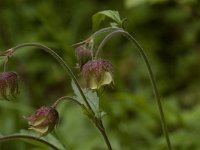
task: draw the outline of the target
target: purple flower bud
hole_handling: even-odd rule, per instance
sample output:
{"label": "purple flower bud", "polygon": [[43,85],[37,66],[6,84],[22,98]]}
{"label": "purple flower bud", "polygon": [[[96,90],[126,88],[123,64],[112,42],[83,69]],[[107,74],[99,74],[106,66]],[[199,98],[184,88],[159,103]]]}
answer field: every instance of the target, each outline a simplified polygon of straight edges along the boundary
{"label": "purple flower bud", "polygon": [[88,47],[87,44],[83,44],[83,45],[78,46],[75,51],[77,60],[78,62],[78,67],[81,68],[82,68],[82,67],[87,61],[91,59],[91,51]]}
{"label": "purple flower bud", "polygon": [[16,97],[16,96],[19,92],[18,87],[18,75],[14,72],[3,72],[1,73],[0,74],[0,99],[4,99],[9,100]]}
{"label": "purple flower bud", "polygon": [[108,85],[112,83],[113,83],[113,67],[111,63],[107,60],[103,60],[100,59],[96,60],[92,60],[88,62],[83,66],[82,71],[83,78],[84,78],[86,82],[86,86],[91,89],[97,89],[101,87],[101,86]]}
{"label": "purple flower bud", "polygon": [[57,123],[58,123],[59,117],[58,113],[56,109],[52,107],[43,106],[41,107],[35,112],[30,116],[26,118],[28,121],[29,127],[30,125],[29,129],[32,129],[38,132],[43,136],[47,134],[52,131]]}

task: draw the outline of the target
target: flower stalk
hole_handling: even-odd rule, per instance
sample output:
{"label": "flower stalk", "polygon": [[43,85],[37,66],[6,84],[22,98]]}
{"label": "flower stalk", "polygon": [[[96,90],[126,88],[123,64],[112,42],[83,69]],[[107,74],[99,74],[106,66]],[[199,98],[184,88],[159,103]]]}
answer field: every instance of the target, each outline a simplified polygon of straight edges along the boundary
{"label": "flower stalk", "polygon": [[[74,82],[78,89],[86,105],[92,114],[94,114],[94,113],[88,101],[87,100],[87,99],[84,94],[78,81],[72,71],[64,60],[54,51],[48,47],[41,44],[35,43],[25,43],[23,44],[17,45],[17,46],[10,49],[8,51],[13,53],[18,49],[26,47],[37,47],[45,51],[50,54],[63,66],[65,70],[69,75]],[[4,53],[6,54],[9,52],[5,53],[7,52]]]}
{"label": "flower stalk", "polygon": [[[97,127],[100,131],[100,132],[104,138],[105,141],[109,149],[110,150],[112,150],[111,146],[109,141],[102,123],[100,125],[101,119],[96,117],[94,112],[82,90],[80,85],[78,81],[73,73],[65,61],[55,52],[51,49],[46,46],[42,45],[43,44],[33,43],[25,43],[16,46],[8,50],[3,53],[0,54],[0,56],[12,56],[14,52],[18,49],[20,49],[26,47],[37,47],[45,51],[50,54],[63,66],[65,70],[69,75],[74,82],[78,89],[85,103],[85,105],[82,105],[81,103],[82,108],[84,108],[84,111],[85,109],[88,116]],[[80,105],[77,100],[71,97],[65,96],[57,100],[53,105],[53,107],[56,107],[59,102],[66,98],[77,102]],[[86,105],[87,107],[84,106]]]}
{"label": "flower stalk", "polygon": [[59,103],[64,100],[70,100],[78,104],[78,105],[83,106],[82,104],[78,102],[79,101],[74,98],[69,96],[64,96],[62,97],[61,97],[55,101],[53,105],[51,106],[54,108],[56,108]]}
{"label": "flower stalk", "polygon": [[159,111],[161,122],[163,132],[165,136],[166,141],[168,149],[169,150],[171,150],[171,144],[168,132],[167,123],[166,125],[165,116],[163,110],[162,104],[160,98],[156,84],[156,83],[151,67],[147,56],[144,50],[143,49],[134,37],[128,32],[122,29],[118,30],[117,30],[110,33],[103,39],[98,48],[96,52],[95,57],[96,58],[98,57],[99,53],[102,48],[107,42],[110,39],[114,36],[118,34],[121,34],[127,38],[136,46],[142,57],[147,67],[147,68],[151,82],[154,93],[157,103]]}

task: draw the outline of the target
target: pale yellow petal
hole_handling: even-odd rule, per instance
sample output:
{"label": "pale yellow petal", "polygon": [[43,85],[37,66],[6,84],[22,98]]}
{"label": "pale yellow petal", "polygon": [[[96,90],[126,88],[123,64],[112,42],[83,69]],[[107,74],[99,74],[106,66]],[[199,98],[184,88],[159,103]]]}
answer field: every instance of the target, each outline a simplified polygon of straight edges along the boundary
{"label": "pale yellow petal", "polygon": [[103,85],[107,85],[111,83],[113,80],[112,76],[110,72],[105,72],[102,77],[102,79],[99,85],[99,87]]}
{"label": "pale yellow petal", "polygon": [[91,76],[90,78],[89,87],[92,89],[97,89],[98,88],[98,84],[94,76]]}
{"label": "pale yellow petal", "polygon": [[39,119],[35,121],[30,122],[32,121],[28,121],[28,124],[32,126],[36,126],[41,124],[41,123],[45,121],[46,118],[44,117]]}
{"label": "pale yellow petal", "polygon": [[48,126],[44,126],[46,127],[31,127],[28,129],[32,129],[38,132],[43,134],[47,132],[48,130]]}

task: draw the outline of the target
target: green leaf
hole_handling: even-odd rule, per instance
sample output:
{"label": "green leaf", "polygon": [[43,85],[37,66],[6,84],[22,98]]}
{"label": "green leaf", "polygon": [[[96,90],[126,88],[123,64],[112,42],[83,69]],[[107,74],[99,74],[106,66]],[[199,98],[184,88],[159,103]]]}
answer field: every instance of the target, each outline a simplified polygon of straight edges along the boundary
{"label": "green leaf", "polygon": [[77,87],[73,80],[72,79],[71,85],[75,95],[74,97],[77,101],[78,100],[79,103],[84,104],[85,104],[84,100],[83,100],[82,96]]}
{"label": "green leaf", "polygon": [[45,140],[59,148],[61,150],[67,150],[67,148],[60,142],[62,141],[59,141],[56,137],[51,134],[46,135],[48,136],[43,137],[44,139]]}
{"label": "green leaf", "polygon": [[[86,89],[82,89],[85,96],[88,101],[88,102],[95,113],[98,115],[100,111],[99,110],[99,97],[98,97],[96,92],[92,90]],[[78,100],[78,102],[85,105],[85,103],[77,87],[74,82],[73,80],[72,83],[72,87],[75,95],[74,98]]]}
{"label": "green leaf", "polygon": [[97,13],[92,16],[92,20],[93,28],[94,31],[98,29],[102,21],[104,21],[106,17],[112,19],[116,24],[117,25],[120,27],[122,26],[122,21],[121,19],[118,11],[110,10],[104,10],[106,11],[102,11]]}
{"label": "green leaf", "polygon": [[89,102],[89,103],[91,106],[94,112],[97,114],[99,113],[99,97],[98,97],[96,92],[92,90],[86,90],[88,91],[84,90],[84,94],[85,94],[87,99]]}
{"label": "green leaf", "polygon": [[117,25],[117,23],[113,22],[111,22],[110,25],[112,27],[116,27]]}

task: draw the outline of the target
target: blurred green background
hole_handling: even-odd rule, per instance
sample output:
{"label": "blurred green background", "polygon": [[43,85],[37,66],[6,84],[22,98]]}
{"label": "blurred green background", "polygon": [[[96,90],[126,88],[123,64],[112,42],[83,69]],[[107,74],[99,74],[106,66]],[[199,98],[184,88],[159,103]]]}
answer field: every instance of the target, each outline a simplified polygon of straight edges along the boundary
{"label": "blurred green background", "polygon": [[[200,150],[200,91],[200,2],[196,0],[107,0],[52,0],[48,1],[42,0],[0,0],[0,50],[3,51],[18,44],[28,42],[36,42],[44,44],[53,49],[66,60],[78,77],[79,73],[75,69],[75,62],[74,49],[71,45],[81,41],[88,37],[92,32],[92,23],[91,18],[96,12],[108,9],[114,10],[118,10],[122,17],[129,19],[125,24],[126,29],[131,32],[143,47],[149,57],[156,80],[165,112],[172,144],[174,150]],[[166,143],[161,128],[157,105],[151,87],[146,68],[143,61],[137,51],[128,40],[121,36],[116,36],[106,45],[101,53],[102,58],[110,59],[114,66],[114,71],[115,87],[106,89],[101,93],[100,105],[107,115],[104,119],[106,129],[114,150],[166,150]],[[0,101],[0,134],[6,135],[18,132],[22,129],[28,129],[27,121],[22,116],[27,116],[42,105],[51,105],[54,100],[64,95],[73,95],[70,83],[70,79],[61,66],[48,54],[42,51],[31,48],[25,48],[16,52],[14,57],[9,60],[8,69],[18,72],[20,79],[20,94],[14,102]],[[74,104],[69,102],[64,102],[57,107],[60,114],[60,120],[58,126],[53,134],[70,150],[101,150],[106,149],[103,139],[93,125],[82,113],[81,109]],[[0,142],[0,150],[36,150],[45,149],[38,146],[19,141]],[[3,72],[3,65],[1,69]]]}

